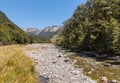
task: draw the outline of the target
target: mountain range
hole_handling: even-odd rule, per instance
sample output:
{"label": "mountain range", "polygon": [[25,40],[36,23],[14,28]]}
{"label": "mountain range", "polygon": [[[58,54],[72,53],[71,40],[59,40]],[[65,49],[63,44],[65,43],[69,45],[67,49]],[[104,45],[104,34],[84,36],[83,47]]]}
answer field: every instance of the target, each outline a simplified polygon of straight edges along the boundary
{"label": "mountain range", "polygon": [[25,30],[28,34],[33,35],[37,35],[42,31],[37,28],[28,28]]}
{"label": "mountain range", "polygon": [[0,12],[0,45],[16,44],[21,44],[30,43],[41,42],[45,42],[47,37],[47,39],[48,39],[52,37],[52,36],[61,32],[62,30],[61,26],[50,26],[46,27],[42,30],[40,30],[36,28],[32,28],[22,29],[11,21],[1,10]]}
{"label": "mountain range", "polygon": [[61,32],[63,28],[60,26],[55,25],[51,26],[48,26],[41,30],[37,28],[28,28],[24,29],[28,34],[33,35],[40,36],[41,37],[50,38],[55,35],[60,33]]}

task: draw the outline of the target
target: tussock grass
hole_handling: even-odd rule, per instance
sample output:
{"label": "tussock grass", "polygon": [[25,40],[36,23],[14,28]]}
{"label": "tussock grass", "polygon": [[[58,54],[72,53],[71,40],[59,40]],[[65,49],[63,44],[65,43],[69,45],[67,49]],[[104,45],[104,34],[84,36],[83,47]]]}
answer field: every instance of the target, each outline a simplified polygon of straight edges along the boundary
{"label": "tussock grass", "polygon": [[38,83],[34,67],[34,63],[32,61],[29,57],[25,56],[21,49],[21,46],[19,45],[12,45],[8,46],[0,46],[0,83]]}

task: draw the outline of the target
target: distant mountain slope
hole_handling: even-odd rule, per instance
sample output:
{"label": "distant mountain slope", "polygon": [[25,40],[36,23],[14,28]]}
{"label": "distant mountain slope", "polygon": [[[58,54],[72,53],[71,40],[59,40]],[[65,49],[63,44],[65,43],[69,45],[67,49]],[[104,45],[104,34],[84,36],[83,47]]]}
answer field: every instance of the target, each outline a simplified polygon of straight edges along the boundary
{"label": "distant mountain slope", "polygon": [[38,35],[40,32],[41,31],[37,28],[28,28],[25,30],[28,34],[33,35]]}
{"label": "distant mountain slope", "polygon": [[62,30],[63,29],[59,26],[49,26],[47,27],[41,31],[38,35],[39,36],[43,37],[50,38],[54,35],[60,33]]}
{"label": "distant mountain slope", "polygon": [[21,29],[11,21],[10,21],[4,13],[0,11],[0,45],[11,44],[17,43],[15,44],[19,43],[21,44],[24,43],[28,43],[30,40],[28,35]]}

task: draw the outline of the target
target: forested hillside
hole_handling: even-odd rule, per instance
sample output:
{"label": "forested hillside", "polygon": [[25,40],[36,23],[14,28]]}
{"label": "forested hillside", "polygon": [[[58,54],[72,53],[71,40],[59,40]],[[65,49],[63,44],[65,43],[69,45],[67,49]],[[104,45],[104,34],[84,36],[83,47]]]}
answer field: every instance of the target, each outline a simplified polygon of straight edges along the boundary
{"label": "forested hillside", "polygon": [[105,53],[111,55],[120,55],[120,0],[89,0],[84,4],[82,4],[78,6],[76,10],[75,10],[73,15],[66,21],[65,21],[64,25],[64,29],[62,33],[62,34],[59,35],[59,41],[60,41],[59,45],[61,45],[67,48],[80,50],[89,51],[95,51],[99,53]]}
{"label": "forested hillside", "polygon": [[17,43],[21,44],[26,43],[30,43],[30,39],[28,35],[21,29],[8,19],[4,13],[0,11],[0,45],[13,44],[19,44]]}

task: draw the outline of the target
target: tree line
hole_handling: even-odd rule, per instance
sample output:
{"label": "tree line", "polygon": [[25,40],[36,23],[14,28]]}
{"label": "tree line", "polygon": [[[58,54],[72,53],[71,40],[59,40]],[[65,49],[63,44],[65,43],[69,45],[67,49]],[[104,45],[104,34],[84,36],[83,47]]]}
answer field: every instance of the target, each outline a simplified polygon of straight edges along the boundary
{"label": "tree line", "polygon": [[0,12],[0,45],[4,45],[15,44],[29,44],[30,42],[30,44],[34,43],[49,42],[49,40],[48,39],[36,36],[29,35],[26,33],[16,25],[10,20],[9,20],[5,14],[1,11]]}
{"label": "tree line", "polygon": [[113,55],[120,55],[120,0],[86,0],[88,1],[84,4],[79,5],[70,18],[64,22],[64,26],[63,27],[64,29],[62,33],[56,37],[56,43],[59,45],[61,45],[67,48],[80,50],[89,51],[95,51],[99,53]]}

